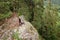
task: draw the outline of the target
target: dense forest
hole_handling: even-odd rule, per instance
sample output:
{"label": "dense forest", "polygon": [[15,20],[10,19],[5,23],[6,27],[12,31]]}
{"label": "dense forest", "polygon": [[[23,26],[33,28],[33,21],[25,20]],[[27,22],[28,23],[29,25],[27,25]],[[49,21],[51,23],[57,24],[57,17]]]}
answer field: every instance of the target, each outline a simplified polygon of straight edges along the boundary
{"label": "dense forest", "polygon": [[[60,0],[0,0],[0,27],[4,22],[5,20],[11,17],[14,12],[17,13],[15,14],[19,16],[24,15],[25,19],[31,23],[34,27],[34,29],[35,27],[38,32],[40,37],[38,38],[41,38],[43,40],[60,40]],[[13,12],[13,13],[12,14],[12,12]]]}

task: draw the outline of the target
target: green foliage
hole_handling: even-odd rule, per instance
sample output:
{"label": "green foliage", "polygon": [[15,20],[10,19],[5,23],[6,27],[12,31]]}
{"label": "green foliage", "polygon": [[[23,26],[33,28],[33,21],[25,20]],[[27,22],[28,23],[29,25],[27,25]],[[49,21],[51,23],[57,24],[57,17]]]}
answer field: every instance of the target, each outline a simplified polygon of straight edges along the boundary
{"label": "green foliage", "polygon": [[[42,19],[43,21],[42,17],[44,8],[43,5],[43,0],[37,0],[40,2],[35,3],[34,12],[34,18],[32,22],[33,26],[34,25],[37,30],[39,30],[42,25],[40,24],[43,24]],[[38,27],[37,28],[37,26],[38,26]]]}
{"label": "green foliage", "polygon": [[13,39],[17,40],[21,40],[23,39],[19,38],[19,36],[18,32],[16,32],[12,35]]}
{"label": "green foliage", "polygon": [[[10,0],[8,1],[8,0],[5,0],[5,1],[4,0],[0,0],[0,20],[3,19],[7,18],[11,16],[11,13],[9,13],[12,10],[16,11],[17,13],[20,7],[20,5],[19,5],[19,0],[16,0],[15,1],[13,0],[11,1]],[[12,9],[13,8],[13,9]]]}
{"label": "green foliage", "polygon": [[18,12],[18,11],[20,7],[19,0],[12,0],[10,3],[10,8],[13,8],[13,11]]}
{"label": "green foliage", "polygon": [[12,14],[10,13],[12,12],[8,13],[2,14],[4,13],[0,14],[0,20],[7,18],[9,18]]}
{"label": "green foliage", "polygon": [[[12,15],[10,11],[10,7],[13,7],[13,9],[18,12],[19,17],[20,15],[24,15],[26,19],[27,20],[30,21],[38,31],[42,38],[43,37],[45,40],[60,40],[60,35],[59,35],[60,34],[60,13],[59,14],[57,13],[58,11],[57,8],[51,5],[51,1],[50,0],[48,0],[50,2],[47,5],[44,10],[44,0],[16,0],[14,1],[14,0],[10,0],[8,1],[8,0],[0,0],[0,19],[4,19],[4,18],[7,18],[10,17]],[[14,37],[15,39],[19,40],[19,38],[18,38],[18,34],[16,33],[14,34]],[[58,14],[58,15],[57,14]]]}
{"label": "green foliage", "polygon": [[9,9],[7,8],[9,8],[7,3],[1,2],[0,3],[0,13],[3,14],[1,13],[5,13],[9,12]]}
{"label": "green foliage", "polygon": [[58,21],[56,25],[57,25],[56,30],[56,36],[57,40],[60,40],[60,21]]}
{"label": "green foliage", "polygon": [[9,6],[8,3],[2,2],[0,2],[0,21],[2,19],[10,16],[9,10]]}

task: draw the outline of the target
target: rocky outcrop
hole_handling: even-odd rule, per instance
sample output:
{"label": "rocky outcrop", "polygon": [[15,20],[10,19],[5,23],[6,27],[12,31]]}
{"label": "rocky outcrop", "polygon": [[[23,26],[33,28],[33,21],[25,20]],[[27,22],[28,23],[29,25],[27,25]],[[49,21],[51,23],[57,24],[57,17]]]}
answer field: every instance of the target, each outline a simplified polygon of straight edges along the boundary
{"label": "rocky outcrop", "polygon": [[[9,28],[6,29],[5,27],[6,31],[5,29],[3,33],[2,31],[2,29],[1,31],[2,33],[0,33],[0,40],[39,40],[39,36],[37,30],[33,27],[31,23],[25,20],[24,16],[20,16],[19,19],[19,21],[17,17],[12,18],[7,21],[6,23],[11,23],[10,24],[10,26],[7,26],[11,28],[7,29]],[[0,28],[1,29],[2,26]],[[11,19],[12,19],[12,20],[11,21]],[[8,25],[9,24],[7,24],[7,25]],[[17,26],[17,24],[18,24],[18,25]],[[16,26],[16,27],[15,28],[15,26]]]}
{"label": "rocky outcrop", "polygon": [[13,14],[10,18],[6,18],[3,23],[0,27],[0,40],[10,40],[11,38],[9,37],[11,37],[13,33],[12,34],[12,30],[19,27],[19,19],[17,15],[15,14],[17,13],[13,13]]}
{"label": "rocky outcrop", "polygon": [[24,23],[20,25],[18,29],[19,30],[15,29],[14,32],[17,32],[18,30],[19,38],[21,38],[23,40],[39,40],[39,36],[37,31],[32,25],[32,24],[27,21],[22,17],[24,16],[20,16],[21,22]]}

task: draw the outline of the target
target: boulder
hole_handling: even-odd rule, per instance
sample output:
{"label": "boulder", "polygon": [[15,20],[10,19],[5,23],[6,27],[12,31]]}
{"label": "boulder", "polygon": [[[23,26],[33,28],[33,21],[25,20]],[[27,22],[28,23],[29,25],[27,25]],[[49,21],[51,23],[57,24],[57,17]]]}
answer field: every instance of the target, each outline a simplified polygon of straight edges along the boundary
{"label": "boulder", "polygon": [[[8,27],[10,28],[7,28],[1,29],[2,27],[1,25],[0,27],[0,32],[1,30],[0,34],[0,40],[40,40],[39,37],[39,35],[37,31],[31,23],[25,20],[24,16],[22,15],[23,16],[19,16],[19,20],[18,17],[15,17],[10,19],[5,23],[9,23],[6,25],[9,25]],[[7,27],[4,23],[3,25]],[[8,24],[10,23],[10,25]]]}
{"label": "boulder", "polygon": [[19,36],[18,34],[19,38],[21,38],[23,40],[39,40],[39,35],[37,31],[30,22],[26,21],[24,17],[25,16],[21,16],[19,17],[21,20],[21,24],[18,29],[19,30],[15,29],[14,32],[18,32]]}

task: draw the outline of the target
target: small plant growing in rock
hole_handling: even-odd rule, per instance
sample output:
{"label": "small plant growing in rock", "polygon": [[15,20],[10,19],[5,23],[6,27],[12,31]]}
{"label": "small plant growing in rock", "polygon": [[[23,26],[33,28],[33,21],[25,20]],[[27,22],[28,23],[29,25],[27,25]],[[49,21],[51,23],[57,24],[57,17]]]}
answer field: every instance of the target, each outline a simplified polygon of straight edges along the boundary
{"label": "small plant growing in rock", "polygon": [[18,32],[15,32],[12,37],[13,37],[13,40],[22,40],[20,37],[19,39]]}

